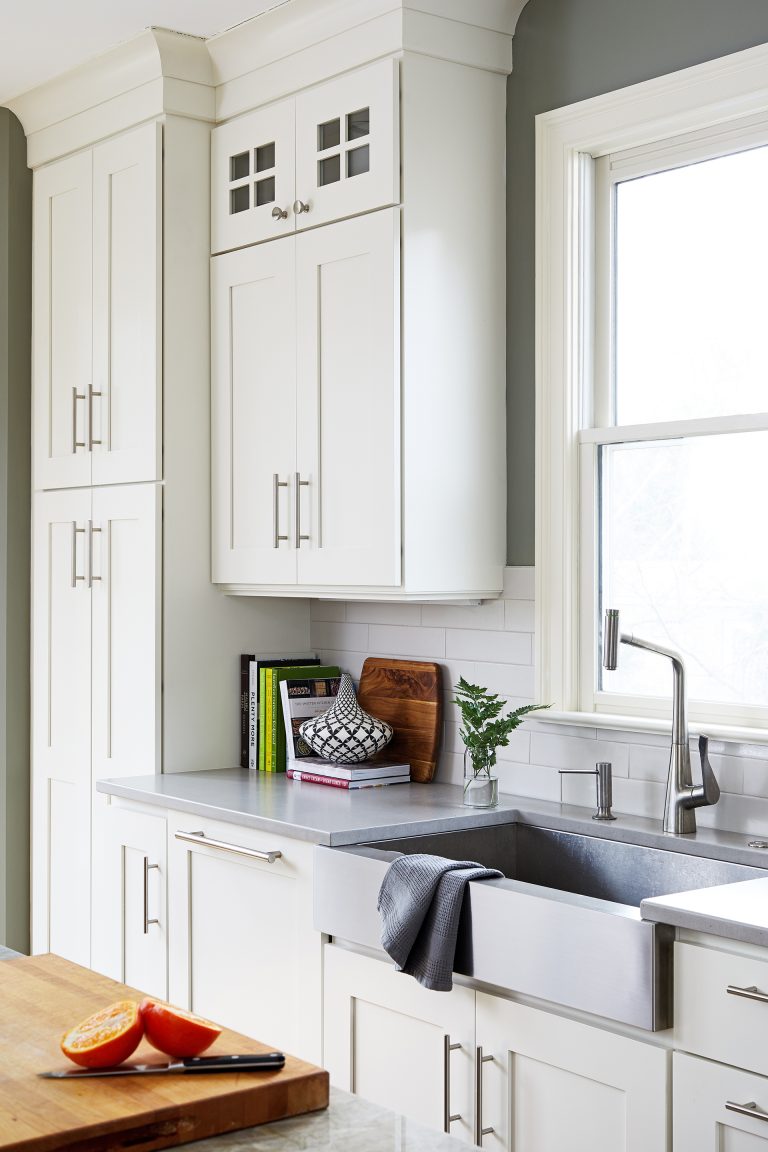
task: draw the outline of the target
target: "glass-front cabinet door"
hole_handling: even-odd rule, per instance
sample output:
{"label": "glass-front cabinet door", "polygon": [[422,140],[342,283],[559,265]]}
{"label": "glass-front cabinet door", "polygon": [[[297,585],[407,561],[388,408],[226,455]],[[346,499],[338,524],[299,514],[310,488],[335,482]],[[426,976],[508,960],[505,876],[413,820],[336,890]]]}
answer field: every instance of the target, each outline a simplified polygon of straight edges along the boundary
{"label": "glass-front cabinet door", "polygon": [[296,229],[314,226],[399,202],[398,64],[393,59],[385,59],[299,94],[296,99]]}
{"label": "glass-front cabinet door", "polygon": [[217,253],[280,236],[294,230],[294,100],[290,99],[263,108],[220,126],[212,134],[212,252]]}

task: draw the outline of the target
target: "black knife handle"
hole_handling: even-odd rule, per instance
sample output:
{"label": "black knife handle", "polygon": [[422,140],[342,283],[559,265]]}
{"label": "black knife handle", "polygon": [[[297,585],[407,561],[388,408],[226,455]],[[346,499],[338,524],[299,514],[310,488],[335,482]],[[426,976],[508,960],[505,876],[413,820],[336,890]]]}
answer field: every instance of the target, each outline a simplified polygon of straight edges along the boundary
{"label": "black knife handle", "polygon": [[211,1072],[233,1071],[240,1065],[244,1071],[251,1070],[269,1070],[283,1068],[285,1061],[285,1055],[280,1052],[257,1054],[244,1054],[213,1056],[203,1056],[183,1059],[182,1063],[186,1071]]}

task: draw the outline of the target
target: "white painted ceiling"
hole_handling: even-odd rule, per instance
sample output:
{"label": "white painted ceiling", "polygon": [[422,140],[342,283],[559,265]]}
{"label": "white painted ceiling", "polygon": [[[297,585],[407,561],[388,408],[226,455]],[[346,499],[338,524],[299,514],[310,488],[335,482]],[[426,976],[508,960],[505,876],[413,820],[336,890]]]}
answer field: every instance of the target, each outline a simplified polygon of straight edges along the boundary
{"label": "white painted ceiling", "polygon": [[22,93],[137,35],[147,27],[157,26],[208,38],[279,5],[285,0],[67,0],[0,0],[0,106]]}

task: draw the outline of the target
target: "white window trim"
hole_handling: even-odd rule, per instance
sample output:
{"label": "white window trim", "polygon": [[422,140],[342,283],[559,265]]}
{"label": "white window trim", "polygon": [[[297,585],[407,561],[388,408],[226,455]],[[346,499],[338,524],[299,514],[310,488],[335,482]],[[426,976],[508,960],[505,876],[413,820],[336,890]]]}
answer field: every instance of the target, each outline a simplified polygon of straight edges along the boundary
{"label": "white window trim", "polygon": [[[592,485],[588,468],[580,468],[578,431],[592,423],[588,412],[582,413],[588,392],[582,383],[590,374],[594,354],[590,293],[583,289],[592,283],[594,241],[591,218],[584,210],[597,157],[720,125],[730,125],[768,112],[768,44],[751,49],[541,115],[536,118],[536,518],[535,593],[536,699],[554,704],[546,719],[588,724],[594,727],[649,731],[666,730],[657,718],[626,717],[580,709],[581,642],[580,620],[595,619],[593,558],[579,556],[580,508]],[[696,724],[696,728],[718,738],[768,743],[768,729],[741,726]]]}

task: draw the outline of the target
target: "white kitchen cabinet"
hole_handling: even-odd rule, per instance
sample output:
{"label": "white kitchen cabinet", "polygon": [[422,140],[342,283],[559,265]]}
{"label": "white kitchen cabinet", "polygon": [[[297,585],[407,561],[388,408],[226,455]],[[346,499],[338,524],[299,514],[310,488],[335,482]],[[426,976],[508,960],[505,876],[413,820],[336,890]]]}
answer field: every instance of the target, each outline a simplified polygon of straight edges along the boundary
{"label": "white kitchen cabinet", "polygon": [[667,1147],[668,1081],[669,1054],[665,1049],[552,1013],[478,992],[476,1007],[477,1064],[476,1121],[483,1134],[479,1141],[485,1149],[514,1152],[548,1152],[565,1147],[571,1152],[664,1152]]}
{"label": "white kitchen cabinet", "polygon": [[399,199],[398,96],[397,61],[385,59],[312,87],[291,98],[271,104],[218,126],[212,133],[212,252],[218,253],[396,203]]}
{"label": "white kitchen cabinet", "polygon": [[105,975],[161,999],[167,999],[166,822],[164,813],[140,812],[110,804],[104,795],[94,795],[94,858],[98,863],[93,875],[93,900],[92,967]]}
{"label": "white kitchen cabinet", "polygon": [[399,219],[391,209],[218,257],[213,262],[213,364],[218,385],[213,392],[214,500],[214,582],[334,586],[345,581],[396,585],[400,577],[399,421],[399,365],[392,333],[397,329],[399,286]]}
{"label": "white kitchen cabinet", "polygon": [[473,1142],[473,1085],[475,1042],[475,992],[457,984],[449,994],[429,991],[385,962],[326,944],[324,963],[324,1063],[334,1084],[436,1129],[446,1131],[469,1144]]}
{"label": "white kitchen cabinet", "polygon": [[161,293],[161,126],[154,122],[40,168],[34,173],[34,233],[33,482],[36,490],[160,479],[160,415],[161,409],[159,324]]}
{"label": "white kitchen cabinet", "polygon": [[92,781],[99,777],[135,774],[137,765],[150,772],[157,756],[159,724],[159,644],[156,587],[160,491],[155,485],[131,485],[112,488],[64,490],[36,494],[33,513],[33,796],[32,951],[53,951],[83,965],[90,963],[91,806]]}
{"label": "white kitchen cabinet", "polygon": [[667,1148],[669,1054],[665,1049],[594,1026],[458,985],[448,994],[429,992],[385,962],[328,944],[326,948],[324,995],[324,1058],[334,1083],[436,1128],[445,1129],[484,1148],[522,1152],[550,1152],[556,1148],[588,1152],[664,1152]]}
{"label": "white kitchen cabinet", "polygon": [[321,934],[312,928],[312,844],[286,837],[170,811],[168,818],[168,894],[169,1000],[207,1018],[314,1063],[321,1063]]}
{"label": "white kitchen cabinet", "polygon": [[732,1067],[676,1052],[673,1059],[673,1152],[757,1152],[768,1147],[768,1079]]}
{"label": "white kitchen cabinet", "polygon": [[[246,231],[238,236],[240,251],[214,256],[212,263],[213,353],[213,580],[230,593],[386,600],[452,600],[499,595],[505,537],[504,406],[504,283],[498,255],[504,227],[504,196],[498,161],[504,141],[504,92],[501,75],[407,52],[374,65],[399,80],[400,140],[393,136],[403,190],[395,205],[326,225],[325,188],[317,188],[307,222],[324,225],[255,246]],[[344,173],[348,112],[365,108],[362,91],[339,102],[321,87],[296,96],[296,188],[303,160],[321,166],[316,149],[328,123],[340,129],[334,155]],[[213,166],[217,172],[258,155],[260,135],[239,153],[233,137]],[[366,174],[328,185],[327,199],[361,186]],[[359,74],[352,71],[326,87],[341,90]],[[225,141],[236,120],[216,130],[216,141]],[[371,157],[378,123],[370,104]],[[295,461],[281,462],[295,436]],[[255,122],[276,110],[268,106],[254,113]],[[271,249],[295,243],[295,256]],[[362,212],[351,198],[345,212]],[[298,115],[305,102],[313,116]]]}

